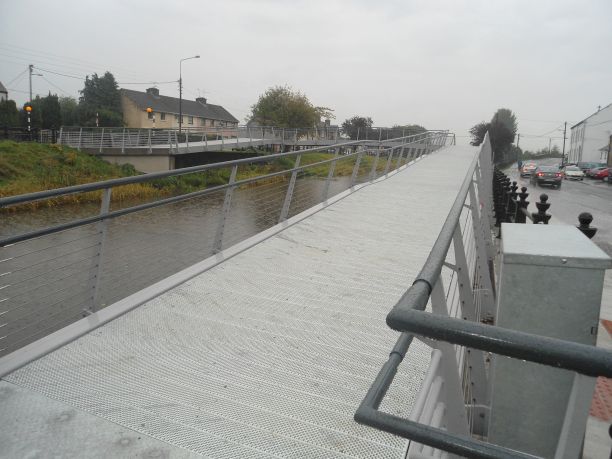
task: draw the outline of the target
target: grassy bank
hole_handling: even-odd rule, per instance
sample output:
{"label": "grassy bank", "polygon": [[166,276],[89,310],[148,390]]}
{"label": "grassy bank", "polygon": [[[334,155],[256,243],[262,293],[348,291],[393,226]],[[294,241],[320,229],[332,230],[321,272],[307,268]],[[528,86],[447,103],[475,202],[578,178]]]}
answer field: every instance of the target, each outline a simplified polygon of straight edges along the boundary
{"label": "grassy bank", "polygon": [[[133,166],[126,164],[118,166],[68,147],[24,142],[0,141],[0,197],[4,197],[141,174]],[[125,200],[149,200],[165,196],[182,194],[229,183],[231,167],[180,176],[175,176],[140,184],[132,184],[114,188],[112,194],[113,202],[119,202]],[[295,164],[295,156],[275,160],[267,164],[248,164],[239,166],[237,180],[255,177],[266,174],[291,169]],[[100,200],[101,191],[86,193],[80,193],[2,210],[7,211],[65,204],[75,204]],[[347,176],[353,174],[354,158],[339,159],[335,171],[334,176]],[[304,154],[301,160],[301,165],[311,164],[331,159],[334,155],[323,152]],[[304,169],[304,175],[315,177],[327,177],[330,164],[323,164]],[[374,157],[367,156],[362,159],[360,173],[371,170]],[[288,180],[289,173],[272,179],[276,181]],[[378,170],[383,170],[386,161],[382,160],[378,163]]]}

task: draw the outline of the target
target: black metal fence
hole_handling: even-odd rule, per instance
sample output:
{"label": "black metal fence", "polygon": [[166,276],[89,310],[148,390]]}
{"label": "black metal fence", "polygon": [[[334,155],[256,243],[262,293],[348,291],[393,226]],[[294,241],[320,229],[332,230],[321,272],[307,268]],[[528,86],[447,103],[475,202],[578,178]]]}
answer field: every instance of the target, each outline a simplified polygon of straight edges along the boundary
{"label": "black metal fence", "polygon": [[5,126],[0,128],[0,140],[10,140],[19,142],[28,141],[43,143],[56,143],[58,138],[59,130],[53,129],[44,129],[34,128],[30,129],[22,127],[11,127]]}

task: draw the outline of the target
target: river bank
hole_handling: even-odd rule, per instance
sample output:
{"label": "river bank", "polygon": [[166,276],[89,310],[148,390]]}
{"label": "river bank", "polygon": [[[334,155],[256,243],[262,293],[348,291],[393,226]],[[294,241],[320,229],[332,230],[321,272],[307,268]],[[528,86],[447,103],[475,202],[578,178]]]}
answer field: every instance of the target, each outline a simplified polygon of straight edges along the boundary
{"label": "river bank", "polygon": [[[4,197],[142,174],[129,164],[115,165],[72,148],[59,145],[24,142],[1,141],[0,146],[0,197]],[[113,202],[148,200],[169,196],[178,195],[228,183],[231,172],[231,167],[223,168],[154,180],[145,183],[131,184],[113,188],[112,198]],[[85,192],[3,209],[0,212],[13,212],[68,204],[73,205],[100,201],[101,191]],[[239,166],[236,179],[241,180],[290,169],[295,166],[295,157],[288,157],[260,164],[247,164]],[[300,162],[302,166],[332,159],[334,154],[321,152],[303,154]],[[352,174],[355,159],[350,158],[345,161],[338,161],[333,174],[337,177],[348,176]],[[308,176],[326,177],[329,171],[329,163],[307,168],[303,173]],[[371,168],[374,157],[366,156],[362,159],[360,169]],[[288,174],[275,177],[273,181],[284,181],[290,178]],[[384,168],[385,161],[380,161],[377,170]]]}

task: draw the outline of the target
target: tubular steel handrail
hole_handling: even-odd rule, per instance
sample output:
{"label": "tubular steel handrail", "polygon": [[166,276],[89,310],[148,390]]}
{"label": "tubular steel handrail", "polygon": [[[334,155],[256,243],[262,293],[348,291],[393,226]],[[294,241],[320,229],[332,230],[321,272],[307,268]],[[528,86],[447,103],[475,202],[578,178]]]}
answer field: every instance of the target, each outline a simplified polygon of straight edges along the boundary
{"label": "tubular steel handrail", "polygon": [[[332,196],[349,193],[404,166],[444,146],[452,135],[443,130],[407,136],[388,142],[351,141],[311,148],[80,185],[10,197],[0,198],[0,208],[7,210],[19,228],[22,212],[10,213],[12,206],[20,206],[60,197],[95,191],[101,194],[98,212],[93,206],[63,208],[50,205],[41,213],[39,226],[26,232],[10,231],[0,238],[0,342],[0,356],[12,352],[64,326],[144,289],[153,283],[207,260],[220,260],[232,253],[245,241],[262,231],[275,232],[280,224],[316,206],[324,207]],[[112,209],[110,205],[115,187],[188,174],[209,173],[184,182],[192,189],[179,195],[161,196],[137,204],[128,203]],[[160,226],[180,216],[181,209],[189,209],[190,215],[167,231],[159,231]],[[307,155],[322,152],[332,153],[323,157]],[[169,206],[186,200],[192,200],[179,207]],[[272,168],[253,168],[257,165],[270,164]],[[243,176],[238,176],[238,167],[243,167]],[[14,222],[4,219],[10,229]]]}
{"label": "tubular steel handrail", "polygon": [[[309,153],[320,152],[320,147],[283,153],[240,159],[160,172],[150,173],[137,176],[127,177],[49,190],[8,197],[0,198],[0,208],[43,200],[59,196],[67,195],[113,188],[117,186],[147,182],[152,180],[247,164],[266,163],[276,159],[291,157]],[[230,188],[289,173],[298,172],[310,167],[336,162],[339,158],[334,158],[292,168],[281,171],[208,188],[203,190],[163,199],[153,202],[106,213],[19,235],[6,238],[0,240],[0,247],[38,237],[140,211],[209,194]],[[435,133],[419,134],[393,140],[405,142],[401,145],[383,148],[382,152],[392,151],[427,139],[432,135],[437,135],[437,130]],[[363,145],[364,141],[352,141],[333,145],[331,148],[357,147]],[[341,156],[345,159],[362,155],[363,151],[358,151]]]}
{"label": "tubular steel handrail", "polygon": [[[474,176],[483,180],[477,183],[479,190],[490,191],[489,184],[493,181],[490,160],[490,142],[487,134],[483,147],[470,166],[465,179],[433,247],[424,265],[412,285],[403,295],[387,316],[387,323],[392,329],[401,332],[387,360],[382,367],[354,415],[356,422],[398,435],[423,445],[468,457],[487,458],[535,457],[530,455],[455,432],[432,427],[414,420],[398,417],[379,410],[380,405],[385,397],[415,336],[516,358],[573,371],[584,375],[612,377],[612,352],[594,347],[468,321],[464,317],[454,318],[436,312],[433,295],[440,284],[442,266],[452,266],[445,261],[455,234],[459,229],[461,213],[470,192],[470,204],[474,204],[473,196]],[[424,312],[431,297],[434,313]],[[484,219],[489,203],[480,201]],[[492,225],[490,221],[485,227],[490,232]]]}

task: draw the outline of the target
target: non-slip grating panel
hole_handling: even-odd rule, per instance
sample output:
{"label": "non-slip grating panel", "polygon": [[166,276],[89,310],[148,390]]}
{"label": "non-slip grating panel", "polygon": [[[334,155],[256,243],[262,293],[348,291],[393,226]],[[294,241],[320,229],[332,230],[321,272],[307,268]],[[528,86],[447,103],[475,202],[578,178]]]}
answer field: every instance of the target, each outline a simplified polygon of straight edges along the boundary
{"label": "non-slip grating panel", "polygon": [[[454,200],[476,149],[454,147],[437,153],[376,184],[368,186],[87,335],[6,377],[9,381],[146,435],[209,457],[222,458],[296,457],[313,458],[349,457],[402,458],[405,440],[355,423],[352,417],[398,336],[385,325],[385,316],[419,272]],[[392,414],[407,417],[427,369],[430,349],[415,340],[381,408]]]}

